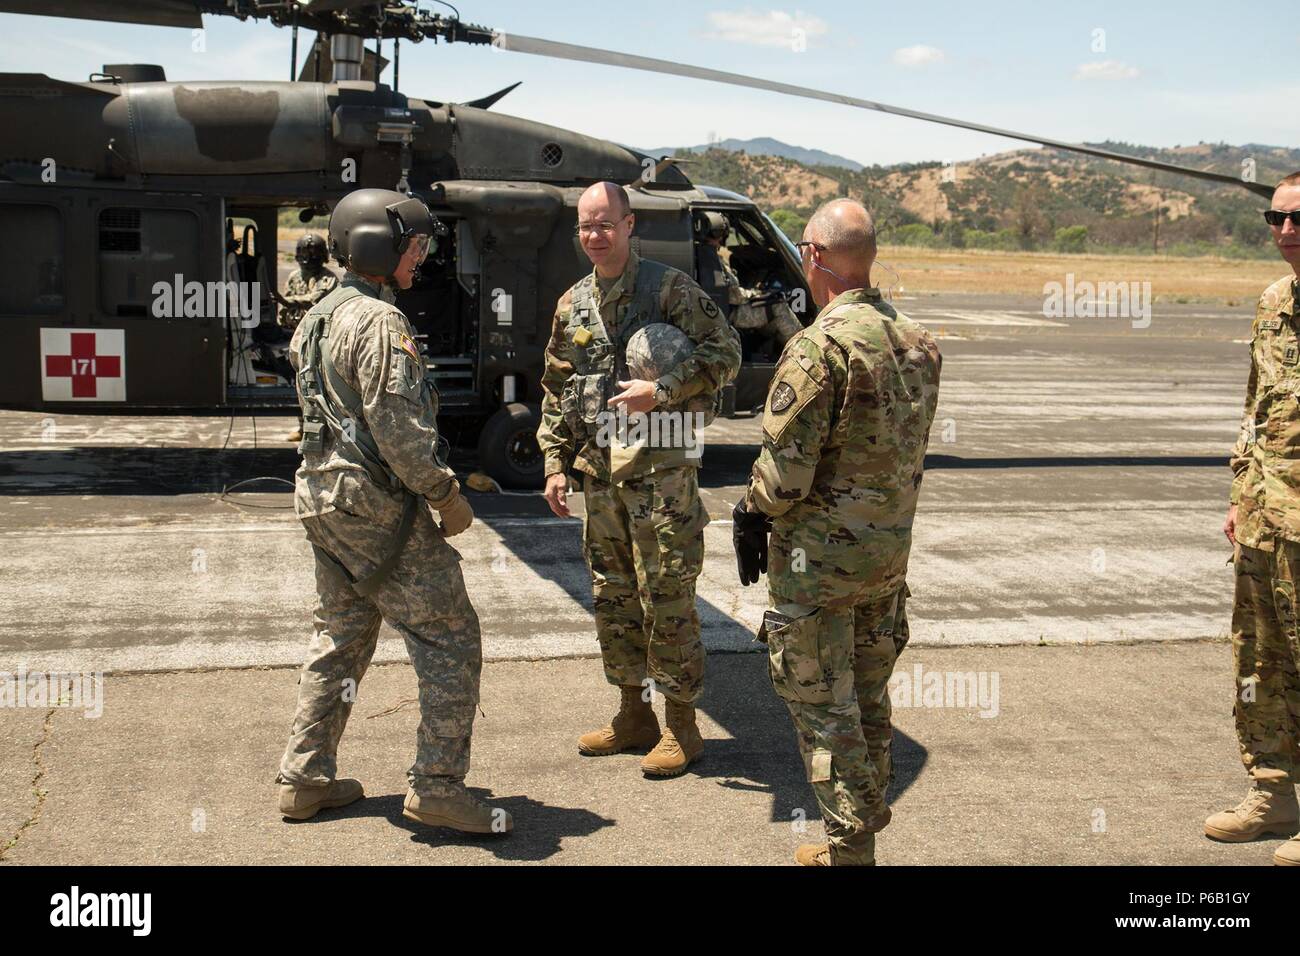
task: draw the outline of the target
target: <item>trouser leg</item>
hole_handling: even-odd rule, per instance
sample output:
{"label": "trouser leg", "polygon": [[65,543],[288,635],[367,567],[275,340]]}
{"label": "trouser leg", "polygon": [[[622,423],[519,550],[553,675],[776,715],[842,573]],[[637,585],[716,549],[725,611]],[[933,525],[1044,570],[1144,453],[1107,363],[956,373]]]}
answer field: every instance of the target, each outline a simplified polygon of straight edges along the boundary
{"label": "trouser leg", "polygon": [[899,656],[909,637],[906,614],[906,591],[905,586],[890,598],[858,606],[854,610],[854,677],[863,733],[877,781],[882,791],[887,791],[893,779],[891,702],[888,691],[888,684]]}
{"label": "trouser leg", "polygon": [[700,626],[696,605],[696,581],[702,569],[704,551],[703,530],[709,518],[699,497],[696,468],[686,467],[653,474],[623,486],[623,498],[630,520],[636,557],[641,573],[647,641],[646,670],[659,692],[680,703],[693,704],[702,692],[706,655],[700,636]]}
{"label": "trouser leg", "polygon": [[888,810],[870,758],[855,686],[854,661],[854,608],[813,608],[782,604],[779,608],[795,619],[789,625],[767,629],[771,678],[774,688],[787,704],[810,781],[824,821],[834,863],[838,865],[874,863],[875,833],[888,822]]}
{"label": "trouser leg", "polygon": [[376,601],[389,624],[402,636],[417,677],[420,721],[417,731],[415,760],[408,771],[409,785],[418,793],[437,793],[441,785],[461,783],[469,771],[473,723],[479,700],[482,659],[480,622],[465,589],[459,554],[448,544],[426,508],[421,508],[406,549],[389,579],[376,591]]}
{"label": "trouser leg", "polygon": [[1272,552],[1241,546],[1237,557],[1232,643],[1236,683],[1234,712],[1239,745],[1244,766],[1257,785],[1280,790],[1295,785],[1300,752],[1300,684],[1297,680],[1296,556],[1300,548],[1279,540]]}
{"label": "trouser leg", "polygon": [[315,564],[318,602],[314,618],[315,631],[308,657],[299,674],[297,709],[277,780],[281,783],[314,786],[326,785],[336,778],[336,753],[360,684],[375,650],[381,619],[379,610],[367,599],[359,597],[337,567],[317,554]]}
{"label": "trouser leg", "polygon": [[629,517],[618,487],[586,475],[584,481],[585,512],[583,533],[584,553],[592,578],[594,615],[606,678],[612,684],[625,686],[642,685],[647,675],[647,634],[637,575]]}

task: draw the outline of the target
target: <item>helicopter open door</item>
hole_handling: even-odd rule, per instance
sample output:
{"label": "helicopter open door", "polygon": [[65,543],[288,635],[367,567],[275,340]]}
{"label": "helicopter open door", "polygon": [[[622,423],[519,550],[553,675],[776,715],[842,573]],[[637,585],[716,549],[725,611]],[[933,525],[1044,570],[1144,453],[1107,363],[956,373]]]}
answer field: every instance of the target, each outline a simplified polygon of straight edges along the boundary
{"label": "helicopter open door", "polygon": [[[5,255],[0,258],[0,323],[5,324],[7,348],[0,356],[0,406],[75,412],[158,406],[212,407],[223,401],[221,321],[186,298],[187,283],[198,283],[190,291],[221,278],[221,201],[198,196],[89,188],[55,192],[48,186],[0,183],[0,229],[7,238]],[[90,274],[67,267],[71,263],[89,264]]]}
{"label": "helicopter open door", "polygon": [[[750,309],[761,308],[772,314],[778,303],[787,310],[784,322],[789,323],[790,314],[803,327],[817,315],[800,269],[798,252],[777,226],[744,197],[709,187],[703,189],[715,202],[691,204],[695,227],[696,279],[730,318],[734,318],[719,260],[725,261],[753,305]],[[736,326],[742,345],[742,366],[736,380],[735,409],[754,409],[766,402],[767,388],[789,330],[775,334],[782,323],[775,323],[761,330]],[[708,223],[724,225],[722,249],[715,249],[707,240]]]}

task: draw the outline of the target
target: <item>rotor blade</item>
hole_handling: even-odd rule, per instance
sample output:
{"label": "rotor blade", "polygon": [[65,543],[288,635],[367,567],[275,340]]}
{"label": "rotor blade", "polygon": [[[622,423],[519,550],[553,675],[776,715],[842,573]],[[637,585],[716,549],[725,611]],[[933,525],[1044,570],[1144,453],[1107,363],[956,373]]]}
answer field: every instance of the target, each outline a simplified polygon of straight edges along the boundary
{"label": "rotor blade", "polygon": [[108,3],[103,0],[0,0],[0,12],[165,26],[201,28],[203,24],[197,4],[191,0],[126,0]]}
{"label": "rotor blade", "polygon": [[1242,186],[1260,195],[1271,197],[1274,189],[1264,184],[1247,182],[1235,176],[1180,166],[1162,161],[1131,156],[1083,144],[1077,144],[908,109],[850,96],[790,84],[647,57],[511,34],[497,33],[492,40],[493,46],[506,50],[588,63],[595,63],[716,82],[871,110],[1023,141],[1162,171]]}

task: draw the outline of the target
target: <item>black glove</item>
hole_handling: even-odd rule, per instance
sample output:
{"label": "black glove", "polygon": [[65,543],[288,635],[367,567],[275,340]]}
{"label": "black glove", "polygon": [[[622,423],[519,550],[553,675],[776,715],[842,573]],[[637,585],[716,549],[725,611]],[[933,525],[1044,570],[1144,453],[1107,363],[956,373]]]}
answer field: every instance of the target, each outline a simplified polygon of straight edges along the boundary
{"label": "black glove", "polygon": [[771,528],[771,519],[763,513],[747,511],[743,496],[733,509],[733,546],[736,553],[739,577],[742,585],[746,586],[756,583],[761,575],[767,571],[768,551],[768,534]]}

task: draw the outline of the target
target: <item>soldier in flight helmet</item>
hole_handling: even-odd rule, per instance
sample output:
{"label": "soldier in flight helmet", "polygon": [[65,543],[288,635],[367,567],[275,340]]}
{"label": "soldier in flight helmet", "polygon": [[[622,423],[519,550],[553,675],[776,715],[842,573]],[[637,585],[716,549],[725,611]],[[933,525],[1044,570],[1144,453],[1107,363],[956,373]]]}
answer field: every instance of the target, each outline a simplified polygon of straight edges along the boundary
{"label": "soldier in flight helmet", "polygon": [[384,295],[384,288],[410,289],[436,226],[421,200],[388,190],[361,189],[341,199],[330,221],[330,251],[348,271],[339,286],[308,312],[296,330],[289,351],[304,417],[301,465],[295,476],[295,509],[313,549],[318,596],[314,639],[299,678],[297,711],[278,775],[280,814],[303,820],[326,808],[342,806],[364,796],[360,781],[337,778],[336,752],[356,694],[339,690],[359,686],[375,649],[382,620],[403,636],[417,676],[421,719],[403,814],[411,820],[478,833],[505,833],[513,827],[509,812],[483,804],[466,789],[472,727],[479,696],[481,645],[479,621],[465,588],[458,552],[445,540],[468,529],[474,513],[439,450],[437,394],[425,380],[426,365],[406,316]]}
{"label": "soldier in flight helmet", "polygon": [[[325,241],[319,234],[308,233],[300,237],[295,247],[295,260],[299,266],[288,277],[282,297],[285,303],[279,309],[277,317],[278,324],[287,330],[279,334],[287,337],[300,321],[307,311],[337,287],[338,279],[334,272],[327,267],[328,253]],[[298,426],[285,440],[298,443],[302,438],[302,423],[300,418]]]}

